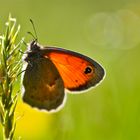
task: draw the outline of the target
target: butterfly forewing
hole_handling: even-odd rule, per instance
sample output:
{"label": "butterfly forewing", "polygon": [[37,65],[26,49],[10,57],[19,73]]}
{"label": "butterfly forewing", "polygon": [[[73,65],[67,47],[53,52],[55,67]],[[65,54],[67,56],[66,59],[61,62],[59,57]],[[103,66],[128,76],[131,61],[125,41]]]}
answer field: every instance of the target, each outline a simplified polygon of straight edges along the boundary
{"label": "butterfly forewing", "polygon": [[50,60],[54,63],[60,74],[64,82],[64,84],[65,88],[71,91],[79,91],[87,89],[91,87],[93,87],[100,82],[103,78],[105,74],[105,72],[101,65],[97,63],[97,62],[90,58],[81,54],[71,51],[59,48],[50,47],[46,47],[44,50],[44,55],[46,58],[50,58]]}

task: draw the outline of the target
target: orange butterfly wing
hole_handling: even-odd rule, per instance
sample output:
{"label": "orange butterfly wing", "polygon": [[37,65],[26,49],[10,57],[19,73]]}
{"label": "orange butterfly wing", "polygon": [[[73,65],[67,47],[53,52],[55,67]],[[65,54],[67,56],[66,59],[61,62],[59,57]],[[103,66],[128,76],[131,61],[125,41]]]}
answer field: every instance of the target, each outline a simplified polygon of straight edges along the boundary
{"label": "orange butterfly wing", "polygon": [[88,57],[75,52],[59,48],[49,47],[47,47],[44,55],[46,56],[44,57],[49,57],[53,63],[54,63],[60,74],[64,82],[64,84],[65,88],[71,91],[78,91],[90,88],[90,87],[94,86],[102,80],[104,76],[104,69],[96,62],[90,58]]}

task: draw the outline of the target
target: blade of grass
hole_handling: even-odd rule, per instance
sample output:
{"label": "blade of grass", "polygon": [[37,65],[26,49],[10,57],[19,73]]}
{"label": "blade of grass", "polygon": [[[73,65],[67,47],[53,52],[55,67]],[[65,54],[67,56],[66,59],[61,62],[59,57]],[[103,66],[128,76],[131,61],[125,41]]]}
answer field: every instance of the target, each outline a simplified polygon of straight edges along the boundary
{"label": "blade of grass", "polygon": [[[6,24],[6,30],[4,35],[0,36],[0,80],[0,114],[1,122],[3,129],[3,140],[12,140],[14,136],[14,134],[16,127],[15,110],[17,103],[17,95],[18,91],[15,95],[16,90],[15,92],[13,89],[15,84],[17,80],[16,74],[17,76],[20,71],[21,71],[22,61],[21,63],[22,54],[20,53],[19,52],[21,45],[22,42],[21,41],[17,42],[17,37],[19,33],[20,29],[20,25],[18,26],[16,26],[16,19],[10,17],[12,16],[10,15],[7,23]],[[19,63],[14,63],[17,62]]]}

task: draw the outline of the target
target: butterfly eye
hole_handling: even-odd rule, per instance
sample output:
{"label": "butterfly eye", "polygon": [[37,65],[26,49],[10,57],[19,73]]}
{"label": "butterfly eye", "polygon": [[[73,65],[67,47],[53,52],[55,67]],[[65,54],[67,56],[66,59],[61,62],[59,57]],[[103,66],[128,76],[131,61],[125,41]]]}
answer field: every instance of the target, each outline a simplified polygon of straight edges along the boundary
{"label": "butterfly eye", "polygon": [[87,66],[85,69],[84,73],[87,74],[93,73],[92,72],[93,70],[91,66]]}

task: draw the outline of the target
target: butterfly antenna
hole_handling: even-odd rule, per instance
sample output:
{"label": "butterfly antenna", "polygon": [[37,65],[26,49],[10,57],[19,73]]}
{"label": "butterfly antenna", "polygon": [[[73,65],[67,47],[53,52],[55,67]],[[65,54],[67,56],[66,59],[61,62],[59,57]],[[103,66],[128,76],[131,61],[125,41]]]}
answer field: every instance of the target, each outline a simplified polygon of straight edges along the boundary
{"label": "butterfly antenna", "polygon": [[31,35],[34,39],[35,40],[37,41],[37,38],[30,32],[26,32]]}
{"label": "butterfly antenna", "polygon": [[32,25],[35,35],[35,37],[30,31],[29,34],[31,34],[37,42],[38,39],[36,29],[34,23],[32,19],[30,19],[30,21]]}

